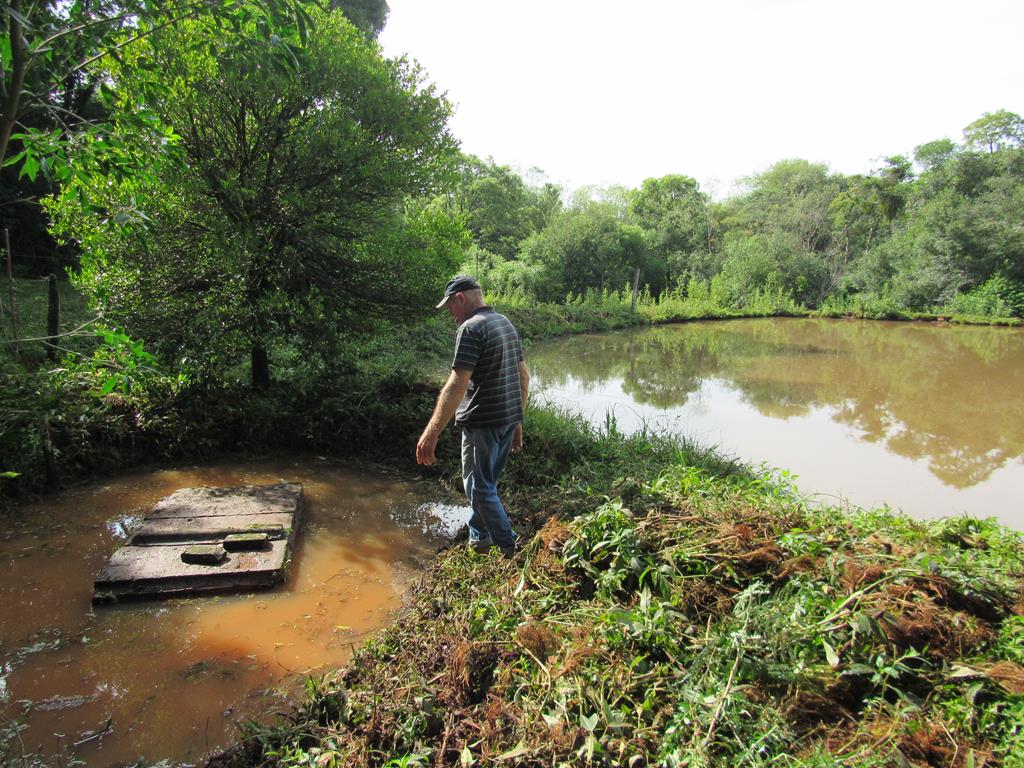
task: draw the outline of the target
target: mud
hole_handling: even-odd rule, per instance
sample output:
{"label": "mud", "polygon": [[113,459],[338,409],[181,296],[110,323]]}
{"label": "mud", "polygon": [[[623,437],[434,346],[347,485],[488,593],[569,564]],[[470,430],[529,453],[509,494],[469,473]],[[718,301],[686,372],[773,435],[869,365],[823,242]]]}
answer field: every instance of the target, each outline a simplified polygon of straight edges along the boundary
{"label": "mud", "polygon": [[[74,490],[19,512],[0,541],[0,714],[27,724],[20,736],[26,751],[41,753],[52,763],[82,760],[86,766],[163,760],[192,763],[234,741],[242,718],[263,719],[288,708],[288,699],[301,692],[303,676],[345,664],[356,644],[393,618],[408,583],[464,519],[464,509],[437,503],[443,492],[435,483],[416,483],[369,471],[353,471],[325,460],[311,458],[176,469],[139,474]],[[234,596],[182,599],[93,609],[90,605],[92,580],[112,551],[136,528],[143,512],[158,499],[181,487],[274,483],[284,480],[304,483],[308,505],[288,583],[275,590]]]}

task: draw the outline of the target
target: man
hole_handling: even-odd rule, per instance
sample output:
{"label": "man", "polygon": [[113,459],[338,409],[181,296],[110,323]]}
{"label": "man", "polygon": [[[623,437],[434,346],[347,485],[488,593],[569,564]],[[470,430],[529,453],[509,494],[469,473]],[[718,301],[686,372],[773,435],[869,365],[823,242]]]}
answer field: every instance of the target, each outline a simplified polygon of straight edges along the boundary
{"label": "man", "polygon": [[507,558],[514,554],[517,537],[497,493],[497,482],[510,453],[520,449],[523,442],[522,424],[523,408],[527,400],[529,380],[518,333],[508,319],[484,303],[480,285],[471,276],[459,275],[448,282],[438,308],[445,306],[458,325],[452,371],[440,394],[432,416],[418,441],[416,449],[417,463],[433,465],[439,435],[454,415],[456,425],[462,429],[462,472],[465,491],[473,511],[469,524],[470,544],[480,553],[495,545]]}

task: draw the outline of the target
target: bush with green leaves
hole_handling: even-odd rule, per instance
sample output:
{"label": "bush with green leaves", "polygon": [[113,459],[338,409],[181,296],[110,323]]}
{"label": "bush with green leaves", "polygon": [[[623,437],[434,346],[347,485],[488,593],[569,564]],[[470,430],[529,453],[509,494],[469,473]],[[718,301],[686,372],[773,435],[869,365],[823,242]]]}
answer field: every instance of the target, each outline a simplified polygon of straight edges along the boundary
{"label": "bush with green leaves", "polygon": [[967,293],[959,293],[942,309],[949,312],[961,315],[989,317],[1024,317],[1024,282],[1006,277],[1005,275],[997,274]]}

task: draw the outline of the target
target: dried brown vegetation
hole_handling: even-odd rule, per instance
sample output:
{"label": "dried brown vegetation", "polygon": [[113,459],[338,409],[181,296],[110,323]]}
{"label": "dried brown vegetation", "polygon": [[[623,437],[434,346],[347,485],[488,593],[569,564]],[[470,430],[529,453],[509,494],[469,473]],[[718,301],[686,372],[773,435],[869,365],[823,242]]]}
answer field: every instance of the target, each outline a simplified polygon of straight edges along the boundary
{"label": "dried brown vegetation", "polygon": [[[728,486],[715,498],[636,492],[633,510],[613,500],[570,522],[548,518],[524,551],[511,561],[456,549],[438,559],[394,626],[359,652],[346,672],[325,688],[345,698],[334,719],[314,726],[301,711],[295,720],[320,748],[318,765],[731,765],[768,766],[783,758],[793,766],[1000,766],[1024,739],[1024,673],[1014,613],[1024,572],[1024,550],[1018,538],[992,526],[956,536],[940,526],[936,533],[896,517],[852,518],[809,513],[788,499],[738,504]],[[240,764],[284,763],[278,746]],[[290,748],[307,755],[309,745],[291,740]]]}

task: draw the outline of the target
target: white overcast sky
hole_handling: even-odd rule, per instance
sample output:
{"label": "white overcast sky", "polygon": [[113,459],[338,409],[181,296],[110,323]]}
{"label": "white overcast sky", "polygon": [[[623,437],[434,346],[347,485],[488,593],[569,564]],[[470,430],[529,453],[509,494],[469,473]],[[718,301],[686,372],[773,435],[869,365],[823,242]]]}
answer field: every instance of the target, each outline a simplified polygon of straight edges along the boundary
{"label": "white overcast sky", "polygon": [[391,12],[380,41],[386,56],[409,54],[457,107],[450,125],[465,151],[526,171],[535,166],[568,189],[594,184],[638,186],[646,177],[677,173],[691,175],[718,198],[729,193],[734,182],[784,158],[797,157],[824,163],[846,174],[872,171],[882,156],[911,152],[915,146],[944,136],[959,141],[963,127],[984,113],[1004,109],[1024,114],[1024,0],[702,0],[607,2],[600,0],[388,0]]}

